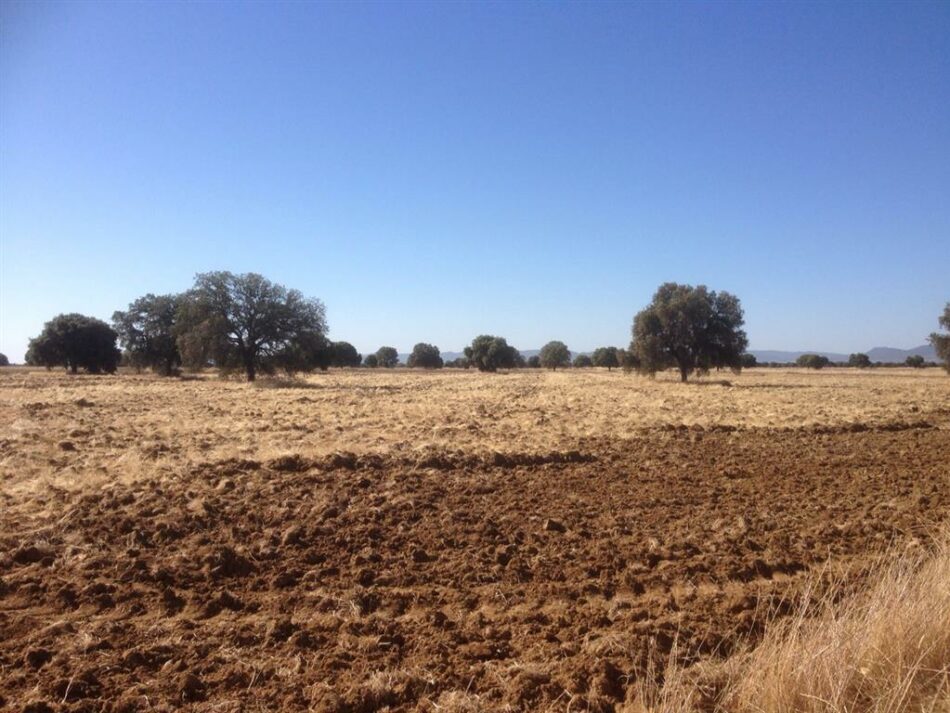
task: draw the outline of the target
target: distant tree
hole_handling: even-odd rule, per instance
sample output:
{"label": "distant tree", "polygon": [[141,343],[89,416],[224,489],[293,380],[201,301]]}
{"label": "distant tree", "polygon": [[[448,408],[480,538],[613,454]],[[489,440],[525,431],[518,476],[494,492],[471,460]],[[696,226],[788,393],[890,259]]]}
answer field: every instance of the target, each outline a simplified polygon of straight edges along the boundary
{"label": "distant tree", "polygon": [[480,335],[473,340],[471,346],[465,348],[465,355],[472,365],[484,372],[494,372],[501,368],[514,368],[518,365],[520,355],[514,347],[510,346],[504,338],[490,335]]}
{"label": "distant tree", "polygon": [[758,366],[757,358],[753,354],[746,352],[741,355],[740,361],[742,368],[753,368]]}
{"label": "distant tree", "polygon": [[433,345],[424,343],[418,343],[414,347],[407,361],[407,366],[411,368],[422,368],[437,369],[443,367],[443,360],[437,347]]}
{"label": "distant tree", "polygon": [[179,312],[178,345],[184,362],[194,366],[211,362],[223,369],[242,368],[249,381],[254,381],[258,372],[272,373],[278,368],[290,373],[327,367],[330,359],[329,343],[325,336],[327,330],[324,305],[318,300],[306,298],[298,291],[278,285],[255,273],[235,274],[228,272],[210,272],[197,275],[193,289],[183,296]]}
{"label": "distant tree", "polygon": [[513,364],[512,368],[519,368],[517,369],[527,368],[527,361],[523,354],[518,350],[514,348],[513,359]]}
{"label": "distant tree", "polygon": [[332,355],[331,362],[331,366],[338,367],[358,367],[362,360],[362,356],[352,344],[344,341],[332,342],[331,349]]}
{"label": "distant tree", "polygon": [[40,335],[30,340],[26,358],[28,364],[48,367],[63,366],[74,374],[81,368],[90,373],[115,373],[121,354],[116,345],[117,333],[102,320],[75,313],[59,315],[46,323]]}
{"label": "distant tree", "polygon": [[398,352],[394,347],[384,346],[378,349],[376,353],[377,360],[380,367],[389,368],[395,367],[399,362]]}
{"label": "distant tree", "polygon": [[821,369],[829,365],[830,361],[826,356],[815,354],[803,354],[798,357],[795,364],[800,367],[815,369]]}
{"label": "distant tree", "polygon": [[640,372],[651,374],[670,367],[676,367],[684,383],[693,371],[704,375],[711,368],[729,368],[737,372],[741,370],[741,356],[748,344],[746,334],[741,328],[744,321],[739,299],[727,292],[710,291],[703,285],[695,287],[667,282],[657,290],[650,305],[635,316],[632,331],[633,338],[630,349],[640,361]]}
{"label": "distant tree", "polygon": [[540,351],[541,366],[554,370],[559,366],[564,367],[570,365],[571,361],[570,351],[564,343],[559,341],[551,341],[544,345]]}
{"label": "distant tree", "polygon": [[[941,334],[936,332],[931,334],[929,339],[936,351],[938,356],[943,362],[945,368],[950,374],[950,334]],[[945,307],[942,315],[938,318],[938,322],[944,331],[950,332],[950,302],[948,302]]]}
{"label": "distant tree", "polygon": [[635,351],[624,349],[618,349],[618,359],[623,370],[627,374],[634,372],[640,372],[641,368],[641,362]]}
{"label": "distant tree", "polygon": [[446,361],[444,366],[448,368],[468,369],[470,365],[468,359],[463,356],[456,358],[453,360]]}
{"label": "distant tree", "polygon": [[375,353],[371,353],[366,356],[363,361],[363,366],[370,368],[376,368],[379,366],[378,359]]}
{"label": "distant tree", "polygon": [[591,356],[584,354],[578,354],[574,359],[572,364],[574,368],[588,368],[593,366],[593,362]]}
{"label": "distant tree", "polygon": [[4,354],[0,352],[0,367],[9,366],[10,364],[8,357]]}
{"label": "distant tree", "polygon": [[124,358],[128,364],[138,369],[149,368],[165,376],[174,375],[183,362],[177,345],[176,330],[180,296],[147,294],[131,303],[127,310],[114,312],[112,317],[113,327],[125,351]]}
{"label": "distant tree", "polygon": [[906,358],[905,363],[906,366],[914,368],[923,368],[925,365],[925,360],[923,356],[919,355],[911,355]]}
{"label": "distant tree", "polygon": [[847,366],[855,368],[867,368],[871,367],[871,361],[868,355],[864,353],[854,353],[849,355]]}
{"label": "distant tree", "polygon": [[532,355],[527,359],[526,364],[528,368],[541,368],[541,359],[539,355]]}
{"label": "distant tree", "polygon": [[609,371],[621,365],[617,347],[601,347],[594,350],[592,357],[593,366],[600,367],[606,367]]}

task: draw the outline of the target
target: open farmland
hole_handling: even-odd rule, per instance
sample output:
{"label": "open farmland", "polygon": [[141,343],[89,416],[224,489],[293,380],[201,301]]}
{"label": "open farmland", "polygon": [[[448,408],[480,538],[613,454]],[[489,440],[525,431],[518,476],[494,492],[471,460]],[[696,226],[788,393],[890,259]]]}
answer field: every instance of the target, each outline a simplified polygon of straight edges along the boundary
{"label": "open farmland", "polygon": [[884,547],[912,547],[931,538],[950,508],[950,379],[940,370],[752,370],[679,384],[672,375],[654,380],[599,370],[481,374],[473,372],[334,371],[299,381],[164,380],[147,376],[70,377],[58,372],[0,369],[0,709],[41,711],[244,710],[636,710],[638,692],[672,654],[686,664],[721,659],[761,634],[766,619],[787,611],[817,570],[858,583]]}

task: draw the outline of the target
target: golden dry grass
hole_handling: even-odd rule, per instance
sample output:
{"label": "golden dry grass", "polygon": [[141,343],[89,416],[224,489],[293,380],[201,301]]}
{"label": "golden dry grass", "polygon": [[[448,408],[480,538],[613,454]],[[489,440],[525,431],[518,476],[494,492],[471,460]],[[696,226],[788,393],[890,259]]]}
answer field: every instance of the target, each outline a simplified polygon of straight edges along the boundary
{"label": "golden dry grass", "polygon": [[194,380],[162,379],[149,376],[68,376],[59,372],[10,368],[0,370],[0,480],[7,489],[41,478],[62,486],[135,479],[139,473],[173,472],[223,458],[265,459],[291,453],[310,457],[340,451],[386,454],[441,449],[483,453],[493,451],[543,453],[574,448],[585,439],[626,439],[648,428],[678,425],[711,427],[792,428],[857,424],[873,426],[922,421],[938,424],[950,422],[950,380],[942,370],[752,369],[738,376],[726,372],[681,385],[672,373],[655,380],[601,370],[555,372],[529,370],[493,375],[470,371],[340,370],[291,382],[262,380],[255,384],[219,380],[210,375]]}
{"label": "golden dry grass", "polygon": [[665,673],[665,685],[647,690],[630,708],[660,713],[687,713],[700,709],[701,691],[712,683],[718,689],[713,708],[724,713],[899,713],[904,711],[943,712],[950,710],[950,537],[946,532],[930,550],[911,545],[884,557],[863,591],[844,593],[848,586],[842,581],[829,588],[820,575],[812,575],[810,586],[821,593],[806,592],[795,615],[772,622],[763,640],[751,650],[693,672],[673,665]]}

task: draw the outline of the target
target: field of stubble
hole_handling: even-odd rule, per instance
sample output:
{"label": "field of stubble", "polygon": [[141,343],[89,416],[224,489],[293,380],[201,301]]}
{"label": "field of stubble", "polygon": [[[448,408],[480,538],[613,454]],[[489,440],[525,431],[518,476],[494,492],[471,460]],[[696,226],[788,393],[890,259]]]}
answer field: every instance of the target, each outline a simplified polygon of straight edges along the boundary
{"label": "field of stubble", "polygon": [[596,370],[483,375],[472,372],[340,371],[290,383],[160,379],[143,376],[69,377],[58,372],[0,369],[0,709],[16,711],[535,711],[634,711],[671,656],[685,666],[721,660],[760,637],[766,621],[793,609],[816,574],[859,583],[882,549],[926,545],[950,507],[950,378],[939,370],[753,370],[682,384]]}

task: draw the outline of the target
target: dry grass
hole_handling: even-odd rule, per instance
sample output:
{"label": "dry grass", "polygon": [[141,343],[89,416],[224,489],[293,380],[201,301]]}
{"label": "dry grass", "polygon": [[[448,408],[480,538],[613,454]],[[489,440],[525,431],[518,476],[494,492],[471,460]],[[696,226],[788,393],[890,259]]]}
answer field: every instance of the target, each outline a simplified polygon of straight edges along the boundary
{"label": "dry grass", "polygon": [[141,472],[178,474],[206,462],[230,458],[267,459],[287,454],[318,456],[342,450],[358,453],[400,453],[429,449],[547,453],[575,448],[585,439],[622,439],[636,437],[643,429],[676,425],[712,427],[792,428],[862,424],[870,427],[922,420],[938,425],[950,422],[950,379],[938,369],[840,370],[752,369],[739,376],[725,375],[730,385],[722,386],[722,374],[682,385],[670,374],[654,380],[602,370],[547,372],[528,370],[490,376],[471,371],[423,373],[400,370],[340,370],[294,382],[261,380],[255,385],[211,378],[189,381],[130,375],[92,377],[10,368],[0,370],[0,479],[7,489],[40,477],[61,486],[135,479]]}
{"label": "dry grass", "polygon": [[672,665],[665,673],[665,685],[645,692],[646,709],[656,713],[684,713],[702,708],[700,690],[717,687],[715,710],[732,713],[895,713],[907,711],[950,711],[950,536],[945,535],[931,551],[905,550],[886,561],[872,577],[868,590],[841,598],[843,583],[829,589],[818,576],[812,577],[812,587],[822,593],[815,598],[807,593],[796,615],[776,621],[756,648],[694,673]]}
{"label": "dry grass", "polygon": [[[0,508],[21,508],[10,538],[63,530],[63,562],[72,573],[96,558],[94,542],[73,522],[88,490],[121,504],[136,503],[157,487],[171,491],[193,489],[224,508],[230,495],[195,475],[215,472],[215,465],[245,459],[260,467],[283,455],[317,458],[340,451],[393,457],[389,463],[413,462],[408,456],[443,451],[451,454],[600,452],[611,455],[630,447],[639,482],[628,477],[628,461],[596,463],[556,470],[562,488],[552,488],[545,468],[523,469],[512,498],[490,497],[509,482],[492,481],[479,471],[421,476],[400,467],[367,477],[369,491],[386,505],[372,513],[373,522],[418,505],[437,513],[463,492],[467,509],[475,492],[483,511],[503,525],[576,511],[591,522],[591,556],[624,548],[633,561],[656,536],[665,538],[664,561],[655,571],[637,570],[657,591],[585,598],[576,578],[548,579],[545,561],[563,553],[556,542],[570,537],[540,532],[535,590],[495,584],[504,607],[485,589],[477,609],[452,598],[451,618],[518,625],[537,607],[582,661],[635,661],[645,638],[630,637],[631,626],[648,614],[665,633],[667,617],[693,626],[737,591],[782,590],[784,581],[732,581],[720,593],[691,583],[683,541],[699,541],[710,572],[749,563],[756,556],[778,563],[808,563],[801,548],[828,548],[827,558],[847,556],[849,537],[864,543],[861,562],[878,550],[874,532],[915,534],[923,511],[944,508],[941,452],[950,423],[950,378],[939,370],[752,370],[681,385],[673,375],[655,380],[599,370],[484,375],[473,372],[335,371],[295,381],[176,380],[146,376],[72,377],[56,372],[0,369]],[[950,540],[932,552],[904,550],[867,593],[843,599],[817,580],[798,615],[777,620],[757,647],[721,662],[709,656],[690,668],[676,668],[676,647],[653,677],[666,685],[635,697],[633,668],[623,682],[627,700],[614,708],[634,713],[717,709],[736,713],[950,711]],[[446,687],[437,670],[380,658],[352,690],[333,691],[336,680],[323,681],[310,697],[329,700],[342,693],[358,710],[392,709],[436,711],[539,710],[532,701],[499,704],[497,693],[515,680],[546,679],[547,710],[587,710],[592,700],[552,691],[568,679],[567,658],[551,658],[552,642],[537,636],[516,667],[468,666]],[[320,578],[319,605],[294,594],[294,612],[308,611],[307,625],[318,633],[341,631],[325,644],[361,662],[379,639],[348,588],[357,565],[347,551],[333,552],[342,573]],[[273,522],[275,542],[301,512],[323,513],[347,484],[326,482],[291,504],[282,475],[231,477],[251,490],[259,516]],[[316,662],[299,654],[270,661],[241,649],[242,664],[228,665],[258,681],[258,669],[289,680]],[[419,517],[387,531],[408,549],[412,537],[442,536]],[[379,571],[395,581],[407,569],[405,552],[382,549]],[[741,528],[729,533],[715,524],[727,507],[739,508]],[[813,486],[848,504],[847,509],[806,502]],[[757,455],[782,438],[790,444],[788,462]],[[352,495],[351,536],[371,506]],[[192,522],[191,502],[179,517],[170,497],[162,517]],[[202,624],[230,643],[226,617]],[[156,638],[172,640],[181,633],[163,620],[156,624]],[[284,609],[291,592],[279,589],[263,605]],[[485,540],[472,550],[496,564],[495,544]],[[764,540],[763,555],[742,551],[749,538]],[[898,431],[828,435],[826,430],[843,428]],[[622,487],[634,494],[620,506],[610,498]],[[448,549],[440,560],[419,567],[450,567]],[[408,613],[400,625],[421,632]],[[875,446],[870,457],[854,443]],[[564,568],[584,558],[572,552]],[[581,553],[587,540],[569,541]],[[658,430],[688,425],[690,432]],[[901,431],[902,423],[926,427]]]}

